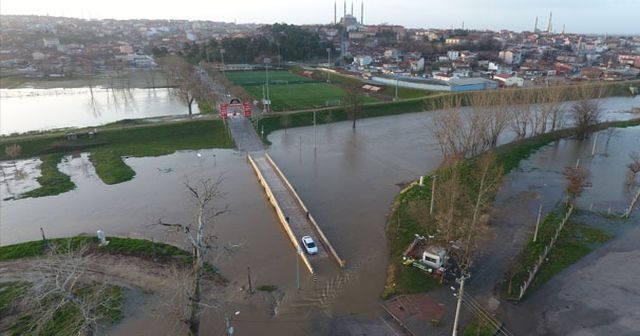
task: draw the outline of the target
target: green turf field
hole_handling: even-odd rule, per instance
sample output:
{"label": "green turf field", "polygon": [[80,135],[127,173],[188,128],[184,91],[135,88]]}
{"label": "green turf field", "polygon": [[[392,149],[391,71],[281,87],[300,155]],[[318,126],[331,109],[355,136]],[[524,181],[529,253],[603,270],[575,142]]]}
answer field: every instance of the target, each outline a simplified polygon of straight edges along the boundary
{"label": "green turf field", "polygon": [[[335,106],[343,104],[343,99],[345,94],[344,90],[336,86],[320,82],[285,71],[269,71],[269,94],[272,104],[272,110],[276,111],[295,110],[318,107]],[[265,71],[236,71],[226,73],[227,78],[237,84],[242,86],[247,92],[259,100],[263,97],[263,87],[265,83]],[[373,102],[378,101],[372,98],[365,97],[364,102]]]}
{"label": "green turf field", "polygon": [[[226,77],[233,82],[239,85],[246,86],[256,85],[260,86],[266,83],[266,75],[265,71],[230,71],[226,73]],[[269,80],[270,84],[287,84],[284,82],[298,83],[313,82],[313,80],[308,78],[297,75],[287,71],[278,70],[276,71],[269,71]]]}
{"label": "green turf field", "polygon": [[[324,83],[314,82],[314,83],[279,85],[270,85],[269,89],[272,105],[272,110],[279,111],[305,109],[317,107],[334,106],[341,105],[345,93],[341,88]],[[246,86],[245,89],[256,98],[261,99],[263,92],[262,86]],[[364,102],[375,102],[374,98],[365,97]]]}

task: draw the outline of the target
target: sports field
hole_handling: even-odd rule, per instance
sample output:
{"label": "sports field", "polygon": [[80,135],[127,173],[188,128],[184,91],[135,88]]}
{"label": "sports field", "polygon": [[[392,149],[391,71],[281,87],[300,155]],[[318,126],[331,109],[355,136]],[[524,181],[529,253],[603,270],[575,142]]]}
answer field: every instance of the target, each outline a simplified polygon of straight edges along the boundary
{"label": "sports field", "polygon": [[[272,110],[276,111],[295,110],[329,106],[334,106],[343,104],[345,93],[342,88],[332,85],[320,82],[285,71],[269,71],[269,95],[271,99]],[[259,100],[262,100],[265,81],[265,71],[239,71],[237,72],[227,72],[226,75],[230,80],[241,86],[250,94]],[[376,100],[368,97],[364,97],[364,102],[375,102]]]}
{"label": "sports field", "polygon": [[[266,82],[266,71],[226,71],[226,77],[233,82],[239,85],[245,86],[256,85],[264,85]],[[294,83],[315,82],[311,79],[300,76],[287,71],[277,70],[279,71],[269,71],[269,80],[270,84],[283,83],[291,82]]]}

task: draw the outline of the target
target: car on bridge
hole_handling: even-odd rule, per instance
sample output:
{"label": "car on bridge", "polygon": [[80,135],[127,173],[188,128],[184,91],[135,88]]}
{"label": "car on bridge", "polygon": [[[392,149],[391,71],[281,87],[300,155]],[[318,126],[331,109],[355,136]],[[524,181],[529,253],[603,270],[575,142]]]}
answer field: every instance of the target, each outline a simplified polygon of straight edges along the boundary
{"label": "car on bridge", "polygon": [[313,255],[318,253],[318,248],[314,241],[312,237],[308,236],[303,236],[301,239],[303,245],[306,251],[309,255]]}

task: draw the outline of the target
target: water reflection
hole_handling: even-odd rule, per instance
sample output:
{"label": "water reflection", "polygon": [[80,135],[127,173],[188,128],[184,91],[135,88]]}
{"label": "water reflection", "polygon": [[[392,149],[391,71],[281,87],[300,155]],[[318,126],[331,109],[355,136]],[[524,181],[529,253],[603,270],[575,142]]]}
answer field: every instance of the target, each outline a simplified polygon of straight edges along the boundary
{"label": "water reflection", "polygon": [[[0,134],[9,134],[17,132],[39,131],[58,128],[92,126],[129,118],[139,118],[187,114],[188,110],[183,104],[173,98],[167,89],[111,89],[89,87],[87,88],[54,89],[0,89],[0,105],[2,112],[0,116]],[[197,106],[194,106],[194,113],[198,113]]]}

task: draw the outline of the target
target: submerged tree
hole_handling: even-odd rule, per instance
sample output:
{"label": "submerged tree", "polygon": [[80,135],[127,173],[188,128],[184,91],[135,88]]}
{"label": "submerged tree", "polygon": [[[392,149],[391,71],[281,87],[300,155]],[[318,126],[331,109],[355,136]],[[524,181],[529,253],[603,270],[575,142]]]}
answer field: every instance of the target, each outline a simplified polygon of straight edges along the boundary
{"label": "submerged tree", "polygon": [[584,189],[588,184],[589,172],[581,167],[566,167],[563,174],[565,177],[567,182],[566,186],[567,200],[566,202],[568,206],[574,206],[577,198],[583,193]]}
{"label": "submerged tree", "polygon": [[603,90],[601,86],[591,86],[583,85],[576,88],[576,95],[578,99],[571,107],[570,112],[578,131],[577,135],[579,139],[584,139],[589,132],[590,128],[600,122],[602,113],[602,108],[599,102],[594,99],[601,97],[603,93]]}
{"label": "submerged tree", "polygon": [[190,224],[176,224],[166,223],[160,220],[159,224],[176,230],[184,235],[192,251],[192,266],[189,275],[189,280],[185,282],[188,290],[188,301],[186,309],[181,319],[188,327],[189,335],[198,335],[200,328],[200,318],[202,307],[202,282],[205,270],[205,263],[208,252],[217,247],[215,233],[215,218],[229,211],[227,206],[216,209],[214,202],[222,197],[220,186],[223,180],[219,178],[215,181],[204,179],[200,180],[199,184],[194,186],[187,182],[185,186],[189,196],[195,207],[194,212],[194,221]]}
{"label": "submerged tree", "polygon": [[[640,177],[640,153],[635,152],[630,155],[631,161],[632,162],[627,165],[628,169],[625,184],[631,197],[630,203],[628,207],[622,217],[627,219],[631,214],[633,210],[636,205],[640,200],[640,181],[638,181],[638,177]],[[634,193],[634,187],[637,187],[637,189]]]}
{"label": "submerged tree", "polygon": [[364,99],[362,95],[358,86],[347,89],[344,97],[346,110],[349,117],[352,121],[352,129],[356,129],[356,121],[363,107]]}
{"label": "submerged tree", "polygon": [[200,82],[193,66],[181,57],[172,55],[163,57],[159,62],[164,71],[174,80],[176,87],[171,90],[172,94],[178,98],[183,103],[187,106],[190,116],[192,113],[192,105],[194,101],[202,96],[202,83]]}

